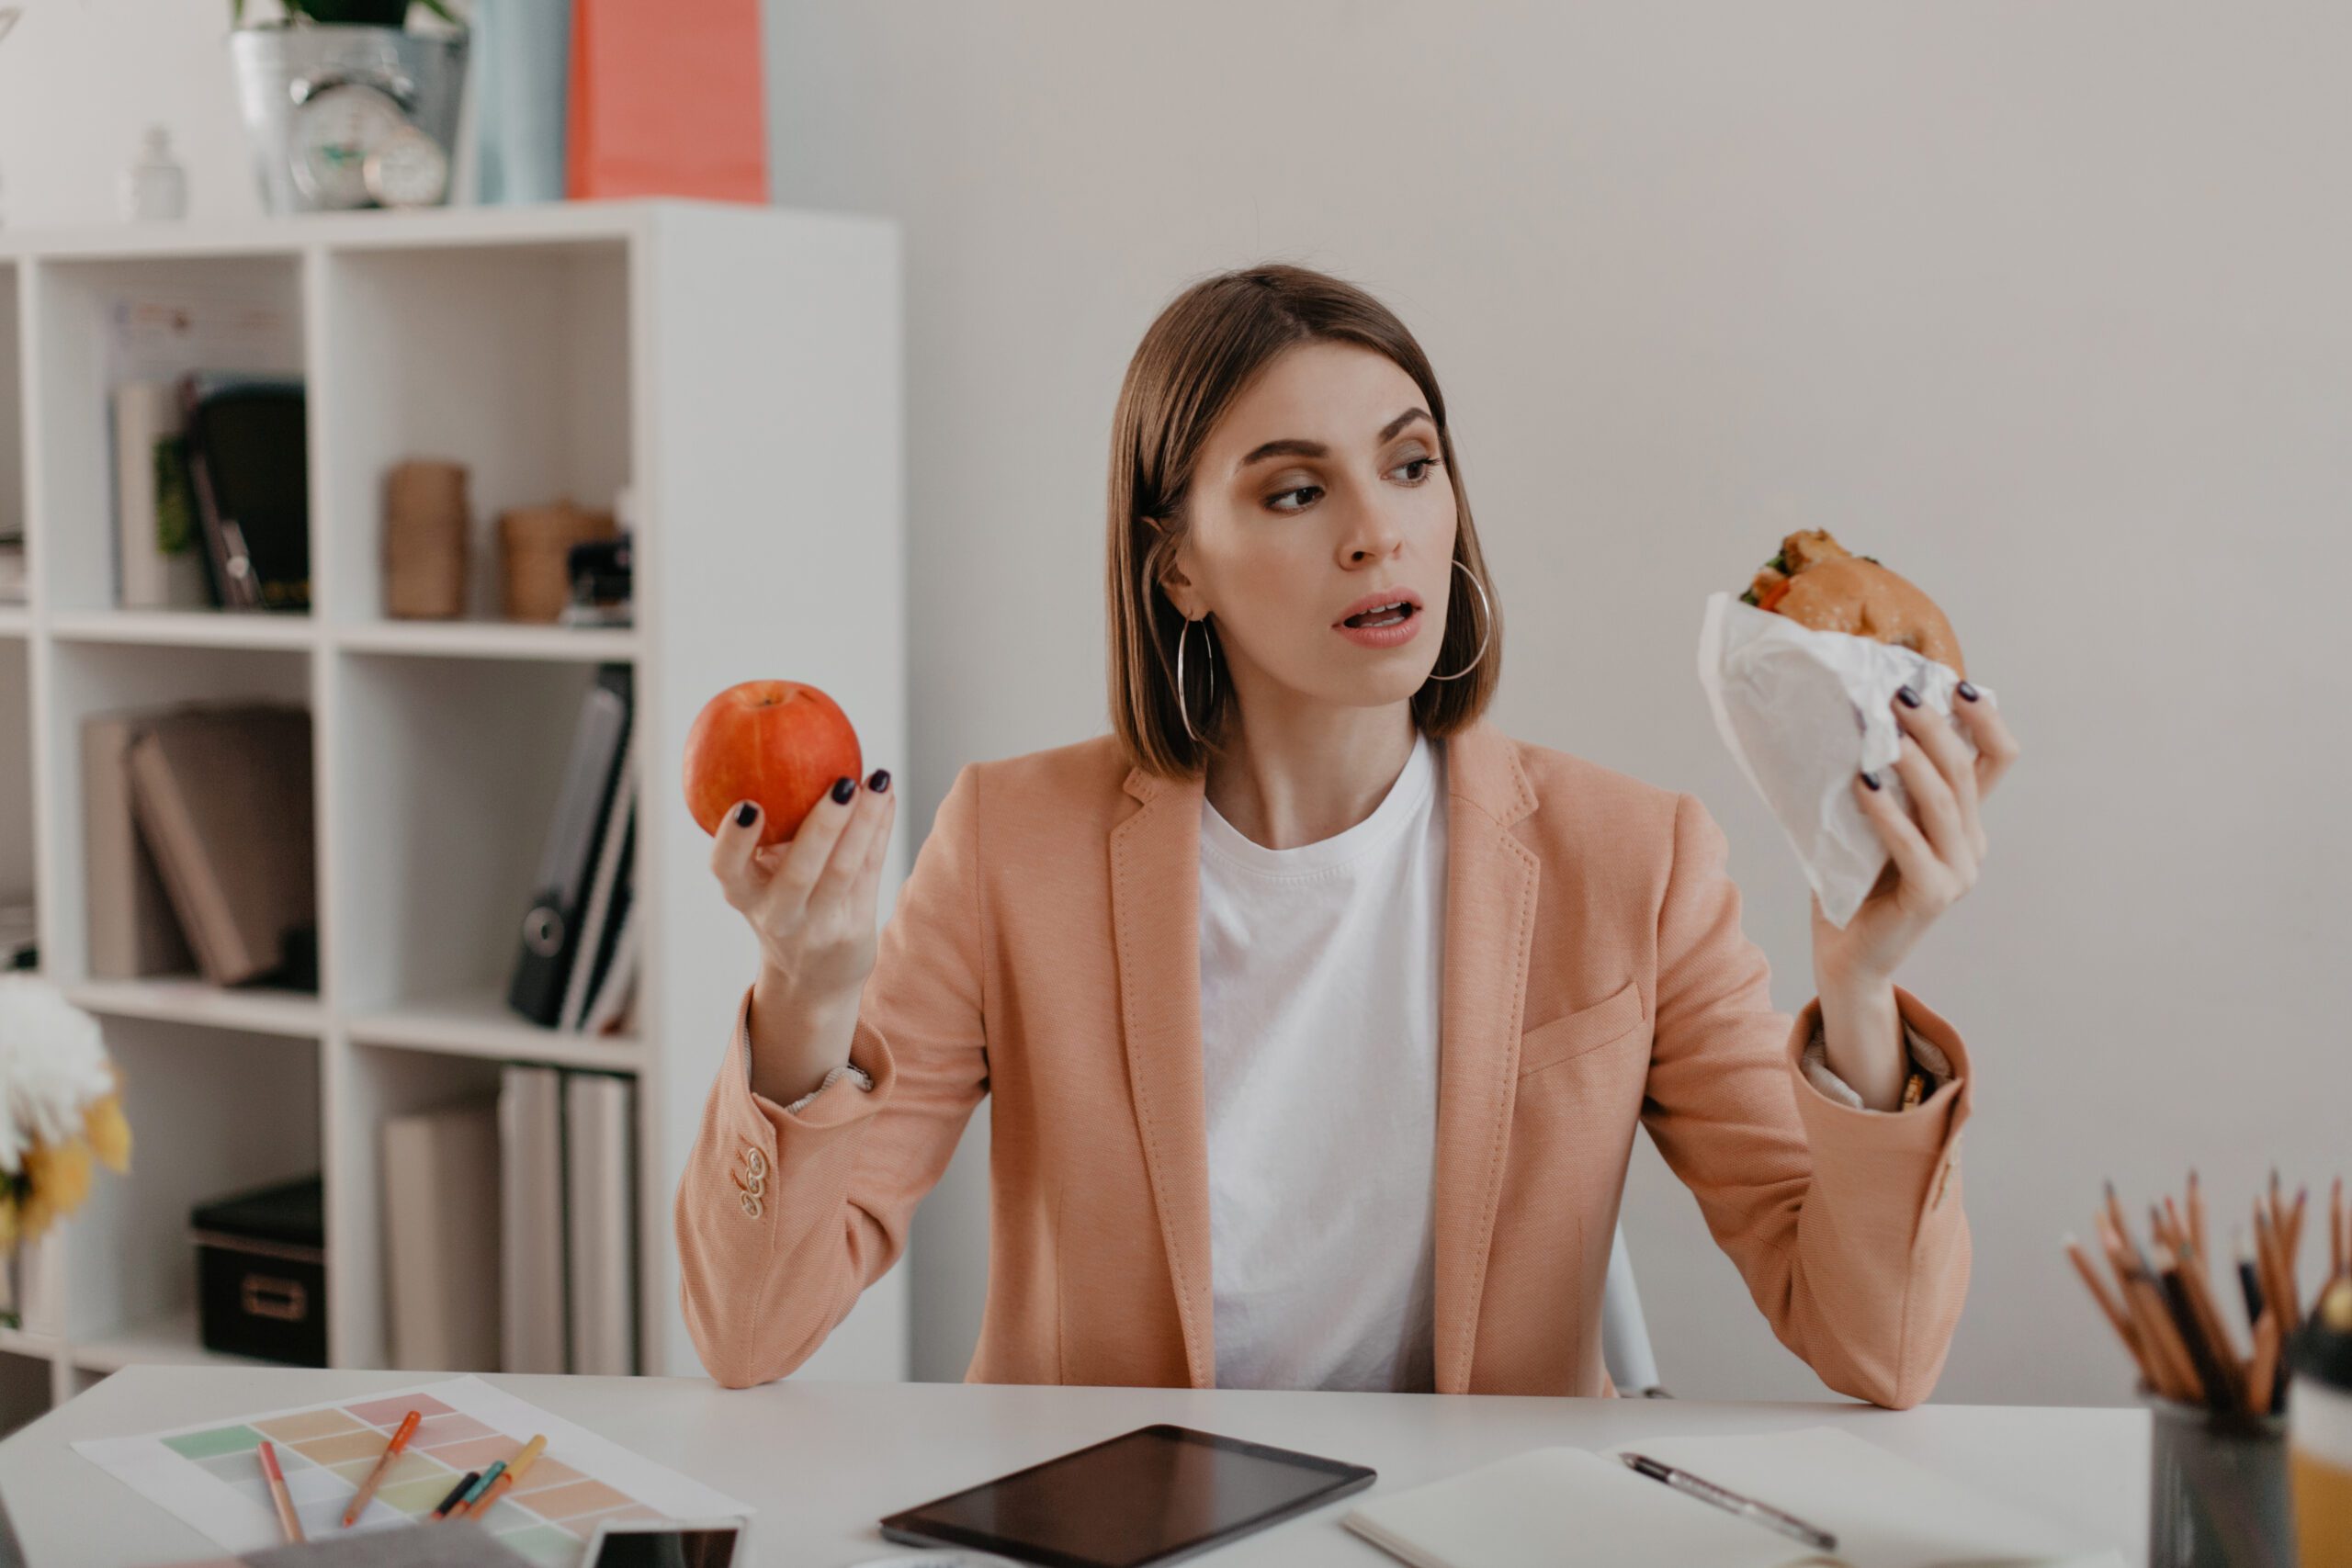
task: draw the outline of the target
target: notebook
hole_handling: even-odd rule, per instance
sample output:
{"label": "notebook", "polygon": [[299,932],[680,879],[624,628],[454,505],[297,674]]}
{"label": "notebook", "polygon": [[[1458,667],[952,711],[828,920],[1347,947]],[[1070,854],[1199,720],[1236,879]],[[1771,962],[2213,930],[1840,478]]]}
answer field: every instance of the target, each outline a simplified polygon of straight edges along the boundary
{"label": "notebook", "polygon": [[[1566,1447],[1531,1450],[1443,1481],[1364,1502],[1344,1517],[1346,1526],[1416,1568],[1562,1568],[1583,1563],[1625,1568],[1787,1568],[1802,1563],[1890,1568],[2125,1568],[2121,1554],[1838,1428],[1816,1427],[1754,1436],[1645,1438],[1598,1453]],[[1817,1554],[1802,1542],[1632,1472],[1616,1455],[1634,1450],[1763,1502],[1829,1531],[1838,1541],[1834,1554]]]}

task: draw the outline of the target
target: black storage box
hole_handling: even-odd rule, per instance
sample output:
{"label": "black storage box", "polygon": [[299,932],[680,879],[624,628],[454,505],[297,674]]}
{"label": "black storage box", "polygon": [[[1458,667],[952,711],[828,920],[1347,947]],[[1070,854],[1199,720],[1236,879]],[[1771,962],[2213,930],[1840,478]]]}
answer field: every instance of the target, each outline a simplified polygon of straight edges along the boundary
{"label": "black storage box", "polygon": [[206,1349],[320,1368],[328,1364],[322,1180],[317,1176],[241,1193],[199,1206],[191,1213],[192,1238],[198,1247],[199,1336]]}

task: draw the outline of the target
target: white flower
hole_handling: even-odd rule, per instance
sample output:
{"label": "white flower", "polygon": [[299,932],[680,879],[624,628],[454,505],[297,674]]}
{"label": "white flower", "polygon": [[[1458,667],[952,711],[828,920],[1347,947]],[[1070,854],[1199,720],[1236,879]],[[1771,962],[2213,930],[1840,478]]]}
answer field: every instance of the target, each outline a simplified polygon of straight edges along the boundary
{"label": "white flower", "polygon": [[82,1135],[87,1106],[115,1090],[99,1024],[89,1014],[71,1005],[54,984],[23,973],[0,976],[0,1174],[14,1176],[21,1170],[24,1150],[33,1144],[62,1145]]}

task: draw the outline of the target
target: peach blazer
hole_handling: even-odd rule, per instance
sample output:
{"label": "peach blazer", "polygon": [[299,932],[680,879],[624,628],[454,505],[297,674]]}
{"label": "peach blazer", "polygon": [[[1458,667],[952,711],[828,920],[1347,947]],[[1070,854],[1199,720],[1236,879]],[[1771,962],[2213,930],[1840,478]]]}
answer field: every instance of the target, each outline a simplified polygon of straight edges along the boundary
{"label": "peach blazer", "polygon": [[[1699,800],[1502,734],[1484,719],[1448,741],[1448,858],[1435,1172],[1435,1371],[1437,1391],[1602,1395],[1600,1303],[1633,1135],[1645,1125],[1780,1338],[1837,1391],[1896,1408],[1922,1401],[1939,1375],[1965,1292],[1972,1254],[1955,1170],[1972,1077],[1953,1028],[1898,987],[1902,1016],[1949,1055],[1955,1074],[1912,1111],[1883,1114],[1840,1105],[1812,1087],[1797,1064],[1819,1013],[1817,998],[1793,1021],[1770,1006],[1766,957],[1743,933],[1723,834]],[[746,1386],[791,1373],[902,1252],[912,1210],[937,1179],[980,1096],[991,1093],[990,1257],[984,1320],[967,1381],[1212,1387],[1216,1382],[1196,933],[1201,784],[1167,781],[1131,767],[1113,736],[960,770],[900,891],[859,1005],[850,1059],[873,1077],[870,1092],[844,1075],[796,1115],[749,1089],[746,991],[675,1200],[684,1319],[707,1370],[724,1385]]]}

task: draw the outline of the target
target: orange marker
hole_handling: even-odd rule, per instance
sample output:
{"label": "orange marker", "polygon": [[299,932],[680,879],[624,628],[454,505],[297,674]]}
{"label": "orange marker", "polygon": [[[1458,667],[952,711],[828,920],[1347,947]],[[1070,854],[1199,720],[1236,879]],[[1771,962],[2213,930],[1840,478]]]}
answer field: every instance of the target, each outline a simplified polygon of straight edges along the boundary
{"label": "orange marker", "polygon": [[296,1543],[304,1542],[305,1537],[296,1514],[272,1443],[265,1438],[259,1442],[259,1456],[286,1541]]}
{"label": "orange marker", "polygon": [[404,1449],[420,1424],[421,1413],[413,1409],[403,1417],[376,1465],[368,1475],[342,1518],[342,1525],[347,1529],[355,1524],[396,1458]]}

